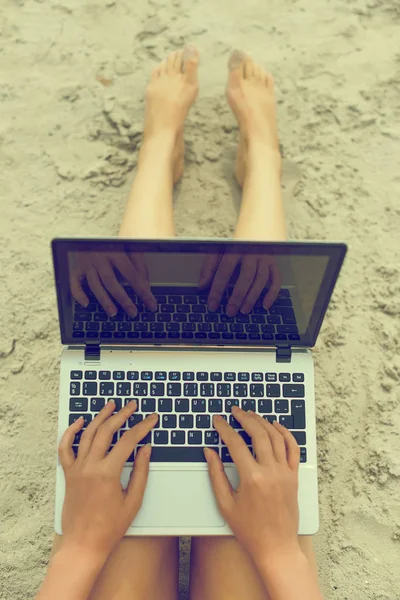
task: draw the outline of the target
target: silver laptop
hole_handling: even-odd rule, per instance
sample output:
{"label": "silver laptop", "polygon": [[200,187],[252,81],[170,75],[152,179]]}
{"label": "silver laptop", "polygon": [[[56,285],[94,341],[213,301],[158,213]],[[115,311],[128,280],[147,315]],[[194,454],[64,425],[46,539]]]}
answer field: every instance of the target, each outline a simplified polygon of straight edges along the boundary
{"label": "silver laptop", "polygon": [[[121,482],[126,487],[137,450],[150,440],[152,449],[149,478],[141,509],[126,535],[233,535],[218,509],[209,480],[203,449],[207,445],[219,453],[232,486],[236,488],[239,482],[238,473],[227,448],[212,425],[212,414],[220,413],[243,438],[250,452],[254,454],[251,439],[231,414],[232,405],[254,411],[271,422],[276,419],[291,430],[301,449],[298,498],[300,515],[299,534],[315,534],[319,528],[315,405],[313,360],[310,348],[314,346],[347,250],[342,243],[300,242],[269,243],[226,240],[194,240],[178,239],[150,240],[61,238],[52,240],[52,247],[61,336],[64,347],[61,360],[58,435],[58,444],[67,427],[82,414],[87,425],[111,397],[117,402],[116,411],[135,397],[139,408],[113,438],[113,446],[126,429],[134,426],[151,413],[158,412],[160,417],[157,425],[132,453],[123,470]],[[56,480],[55,531],[60,534],[65,485],[62,467],[57,460]],[[78,433],[73,448],[76,453],[80,437]]]}

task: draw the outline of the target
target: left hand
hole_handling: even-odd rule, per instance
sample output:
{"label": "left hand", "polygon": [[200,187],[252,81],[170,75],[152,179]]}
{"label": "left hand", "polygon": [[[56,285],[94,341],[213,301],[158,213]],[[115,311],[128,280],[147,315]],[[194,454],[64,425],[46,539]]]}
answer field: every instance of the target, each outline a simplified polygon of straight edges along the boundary
{"label": "left hand", "polygon": [[126,432],[111,451],[107,454],[114,433],[119,430],[136,409],[136,402],[132,402],[113,415],[115,404],[109,401],[82,434],[76,459],[72,449],[74,437],[82,428],[83,423],[82,419],[75,422],[64,433],[59,446],[59,457],[65,476],[66,490],[62,516],[63,544],[77,550],[82,549],[86,552],[106,559],[125,534],[141,507],[148,478],[150,457],[146,447],[141,448],[135,460],[134,466],[128,486],[125,490],[120,483],[122,470],[128,458],[138,443],[148,434],[158,421],[158,414],[148,417]]}
{"label": "left hand", "polygon": [[204,289],[211,285],[208,298],[208,310],[212,312],[218,309],[226,288],[237,265],[240,264],[240,272],[227,305],[226,314],[231,317],[235,316],[239,310],[243,314],[249,314],[268,283],[269,287],[262,301],[263,308],[267,310],[275,302],[281,288],[282,280],[280,272],[273,256],[264,255],[236,254],[227,253],[222,255],[210,254],[204,260],[200,274],[199,289]]}

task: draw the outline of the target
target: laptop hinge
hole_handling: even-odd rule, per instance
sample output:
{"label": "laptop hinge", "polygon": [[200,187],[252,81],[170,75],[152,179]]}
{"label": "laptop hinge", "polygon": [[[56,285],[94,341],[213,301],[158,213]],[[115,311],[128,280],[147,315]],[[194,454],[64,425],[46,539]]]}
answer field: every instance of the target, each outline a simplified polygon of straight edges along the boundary
{"label": "laptop hinge", "polygon": [[85,347],[85,361],[99,361],[100,359],[100,344],[98,343],[87,343]]}
{"label": "laptop hinge", "polygon": [[290,346],[278,346],[276,349],[276,362],[279,363],[291,363],[292,351]]}

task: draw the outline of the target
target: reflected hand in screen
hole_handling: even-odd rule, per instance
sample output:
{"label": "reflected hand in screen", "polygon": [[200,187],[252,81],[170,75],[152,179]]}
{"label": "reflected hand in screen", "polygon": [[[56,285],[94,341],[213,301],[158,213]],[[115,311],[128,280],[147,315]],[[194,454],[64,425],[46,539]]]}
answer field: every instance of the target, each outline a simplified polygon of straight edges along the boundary
{"label": "reflected hand in screen", "polygon": [[114,271],[116,268],[142,300],[149,310],[157,310],[157,302],[151,291],[146,264],[142,254],[136,253],[110,252],[78,252],[73,254],[70,269],[70,284],[72,296],[83,306],[88,306],[89,299],[81,285],[86,278],[89,287],[101,305],[110,317],[116,315],[118,308],[113,300],[114,298],[132,318],[137,315],[137,308],[117,278]]}
{"label": "reflected hand in screen", "polygon": [[226,288],[236,267],[240,262],[240,272],[231,295],[228,300],[226,312],[228,316],[235,316],[239,310],[243,314],[249,313],[268,283],[269,288],[262,301],[263,308],[268,309],[278,297],[282,282],[280,273],[274,258],[266,255],[210,254],[204,260],[200,274],[199,289],[205,289],[211,285],[208,297],[208,309],[212,312],[218,309]]}

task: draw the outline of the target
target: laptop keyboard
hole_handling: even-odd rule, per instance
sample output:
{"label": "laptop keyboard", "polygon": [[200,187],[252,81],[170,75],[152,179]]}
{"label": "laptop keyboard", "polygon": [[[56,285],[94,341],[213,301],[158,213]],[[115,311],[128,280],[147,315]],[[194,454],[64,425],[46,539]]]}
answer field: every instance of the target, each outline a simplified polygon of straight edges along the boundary
{"label": "laptop keyboard", "polygon": [[158,305],[157,312],[149,312],[139,297],[127,286],[125,290],[138,309],[138,314],[132,319],[120,306],[116,317],[109,317],[91,291],[86,291],[90,304],[85,308],[78,303],[74,302],[73,337],[79,339],[108,340],[112,339],[147,340],[179,339],[188,340],[230,340],[298,341],[300,338],[289,289],[281,289],[277,298],[271,307],[267,310],[262,307],[263,292],[255,304],[252,311],[246,315],[239,313],[234,317],[226,316],[226,308],[228,301],[228,295],[226,291],[216,312],[208,312],[207,305],[208,293],[203,293],[191,288],[186,289],[187,293],[159,293],[162,289],[153,288]]}
{"label": "laptop keyboard", "polygon": [[241,436],[252,453],[251,439],[231,413],[233,406],[238,406],[244,410],[252,410],[271,423],[276,419],[291,431],[300,447],[300,462],[307,463],[304,373],[250,372],[135,371],[75,370],[70,372],[69,426],[82,415],[85,422],[84,427],[75,438],[73,448],[76,454],[83,430],[111,398],[115,401],[117,411],[134,399],[137,403],[137,410],[114,436],[110,447],[110,451],[125,432],[154,412],[159,413],[159,421],[149,434],[139,442],[137,448],[129,457],[128,462],[133,462],[138,449],[146,443],[153,444],[151,462],[205,462],[203,447],[210,447],[218,453],[223,463],[233,463],[229,451],[212,424],[212,414],[220,414]]}

